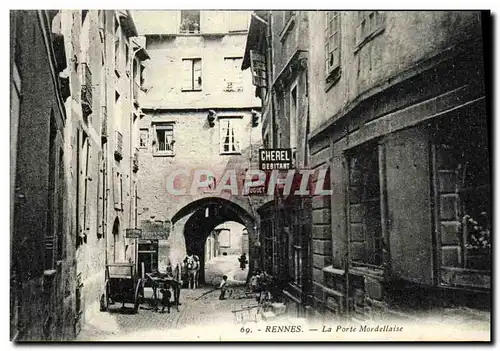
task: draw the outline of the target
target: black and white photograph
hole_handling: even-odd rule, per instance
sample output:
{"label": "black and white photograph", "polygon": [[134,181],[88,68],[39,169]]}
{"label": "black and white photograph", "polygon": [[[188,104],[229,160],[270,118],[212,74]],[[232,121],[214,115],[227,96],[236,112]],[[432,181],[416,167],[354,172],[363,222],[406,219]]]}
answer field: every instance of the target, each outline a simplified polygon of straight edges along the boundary
{"label": "black and white photograph", "polygon": [[492,342],[493,118],[492,12],[485,10],[314,10],[170,9],[130,10],[96,9],[10,9],[9,101],[10,105],[9,139],[10,209],[10,343],[40,342],[177,341],[255,342],[268,341],[295,342],[457,341]]}

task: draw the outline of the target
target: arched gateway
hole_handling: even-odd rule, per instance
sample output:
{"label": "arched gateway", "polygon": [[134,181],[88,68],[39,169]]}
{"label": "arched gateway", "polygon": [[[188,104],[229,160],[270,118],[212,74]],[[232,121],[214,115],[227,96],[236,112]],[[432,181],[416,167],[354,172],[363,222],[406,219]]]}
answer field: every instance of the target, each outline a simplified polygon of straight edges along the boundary
{"label": "arched gateway", "polygon": [[258,252],[255,252],[254,244],[257,240],[256,219],[249,212],[239,205],[232,201],[223,198],[215,197],[207,197],[191,202],[179,210],[171,219],[173,226],[182,219],[189,216],[184,225],[183,231],[187,252],[199,256],[201,261],[200,274],[200,283],[205,282],[204,269],[205,241],[215,227],[225,222],[231,221],[239,223],[246,227],[249,241],[248,245],[249,249],[249,272],[251,272],[255,264],[255,260],[259,257]]}

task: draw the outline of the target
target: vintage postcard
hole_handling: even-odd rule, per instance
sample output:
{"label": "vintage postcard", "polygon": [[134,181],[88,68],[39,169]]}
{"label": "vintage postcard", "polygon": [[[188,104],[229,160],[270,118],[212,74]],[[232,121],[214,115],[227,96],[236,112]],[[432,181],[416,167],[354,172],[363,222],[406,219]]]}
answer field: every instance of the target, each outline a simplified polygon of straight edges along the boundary
{"label": "vintage postcard", "polygon": [[91,10],[10,10],[10,336],[12,341],[491,341],[492,213],[492,149],[490,12],[486,11],[190,10]]}

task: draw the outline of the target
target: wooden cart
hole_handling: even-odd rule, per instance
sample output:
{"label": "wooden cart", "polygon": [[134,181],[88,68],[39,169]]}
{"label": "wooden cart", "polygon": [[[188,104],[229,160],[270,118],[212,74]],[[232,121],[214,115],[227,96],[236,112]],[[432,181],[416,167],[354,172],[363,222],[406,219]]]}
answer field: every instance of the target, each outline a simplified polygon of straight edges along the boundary
{"label": "wooden cart", "polygon": [[137,271],[134,263],[114,263],[106,265],[106,299],[105,306],[106,310],[109,309],[109,305],[118,302],[122,302],[122,308],[125,308],[125,303],[133,304],[133,311],[137,314],[140,305],[140,301],[144,295],[143,280],[137,276]]}

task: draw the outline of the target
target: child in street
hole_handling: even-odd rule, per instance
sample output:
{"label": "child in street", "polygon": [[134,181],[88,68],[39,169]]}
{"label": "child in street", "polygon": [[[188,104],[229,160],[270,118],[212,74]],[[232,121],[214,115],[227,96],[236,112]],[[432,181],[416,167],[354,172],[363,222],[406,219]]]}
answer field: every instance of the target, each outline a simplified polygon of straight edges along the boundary
{"label": "child in street", "polygon": [[221,293],[219,299],[220,300],[225,300],[225,295],[227,291],[229,294],[229,299],[231,296],[233,291],[229,286],[227,280],[228,279],[227,275],[224,275],[222,280],[220,284]]}
{"label": "child in street", "polygon": [[171,303],[171,298],[172,294],[169,287],[165,288],[167,289],[160,289],[161,294],[162,292],[162,297],[161,302],[163,306],[161,312],[162,313],[164,313],[165,309],[166,306],[167,308],[168,313],[170,313]]}

